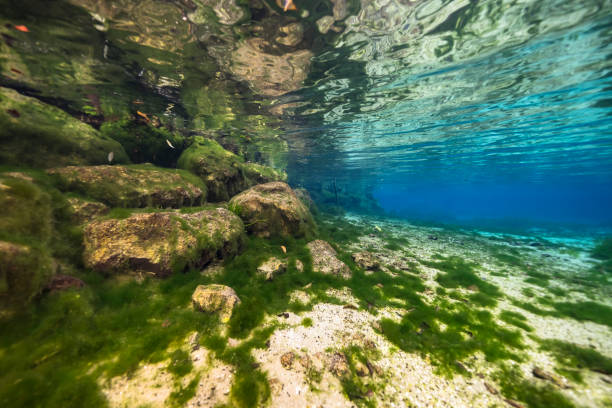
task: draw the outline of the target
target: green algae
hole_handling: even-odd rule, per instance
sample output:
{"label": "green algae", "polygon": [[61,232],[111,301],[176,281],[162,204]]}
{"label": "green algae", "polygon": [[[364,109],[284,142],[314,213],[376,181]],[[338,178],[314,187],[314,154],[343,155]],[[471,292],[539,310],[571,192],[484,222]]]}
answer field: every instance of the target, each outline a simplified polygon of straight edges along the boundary
{"label": "green algae", "polygon": [[[2,131],[0,135],[0,162],[6,165],[25,166],[40,168],[48,168],[66,165],[103,164],[108,162],[108,154],[113,151],[115,163],[128,163],[129,159],[122,146],[115,141],[101,134],[96,130],[88,125],[79,121],[56,107],[45,104],[33,98],[27,97],[5,88],[0,88],[0,127]],[[18,112],[19,117],[10,116],[9,111]]]}
{"label": "green algae", "polygon": [[524,378],[519,368],[515,366],[504,365],[497,373],[495,377],[499,384],[503,395],[507,398],[525,403],[531,408],[548,408],[552,407],[565,408],[572,408],[575,406],[570,401],[553,386],[549,384],[537,384]]}
{"label": "green algae", "polygon": [[[12,319],[0,321],[0,347],[3,351],[3,357],[0,361],[0,403],[4,406],[23,406],[36,401],[45,401],[45,406],[78,407],[83,402],[96,406],[105,406],[95,379],[101,377],[109,378],[134,371],[143,363],[162,361],[173,356],[167,350],[172,343],[183,340],[193,329],[214,331],[217,321],[207,314],[193,312],[189,304],[190,295],[198,284],[198,274],[180,274],[163,281],[147,280],[142,283],[105,280],[94,274],[82,276],[88,286],[79,291],[71,290],[51,295],[28,307]],[[187,373],[188,364],[181,364],[180,374]],[[56,401],[57,392],[64,391],[61,401]],[[23,392],[29,388],[37,392]]]}
{"label": "green algae", "polygon": [[612,359],[603,355],[596,350],[579,346],[575,344],[559,340],[549,339],[540,339],[540,349],[549,352],[554,356],[564,369],[586,369],[608,375],[612,374]]}
{"label": "green algae", "polygon": [[505,310],[500,313],[500,319],[505,322],[511,325],[515,326],[524,330],[527,332],[532,332],[533,328],[527,324],[527,318],[523,315],[519,313]]}
{"label": "green algae", "polygon": [[379,353],[374,349],[363,348],[353,345],[343,349],[341,353],[345,356],[348,363],[348,372],[340,376],[340,381],[344,394],[354,403],[360,407],[372,408],[376,406],[375,402],[373,398],[380,389],[384,386],[382,382],[377,381],[372,377],[374,373],[367,374],[358,372],[357,367],[358,363],[361,367],[366,368],[371,362],[379,359]]}
{"label": "green algae", "polygon": [[595,246],[591,252],[591,256],[597,260],[601,261],[599,264],[595,265],[593,269],[597,272],[612,273],[612,238],[606,238],[600,242]]}

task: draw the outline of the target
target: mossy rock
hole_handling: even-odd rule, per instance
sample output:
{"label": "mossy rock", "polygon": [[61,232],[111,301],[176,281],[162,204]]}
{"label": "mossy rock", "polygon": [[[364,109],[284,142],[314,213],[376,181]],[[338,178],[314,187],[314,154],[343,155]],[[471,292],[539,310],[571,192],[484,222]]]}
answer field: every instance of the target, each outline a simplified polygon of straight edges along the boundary
{"label": "mossy rock", "polygon": [[86,226],[84,234],[84,261],[86,266],[105,274],[132,272],[150,273],[162,277],[191,268],[200,268],[217,258],[227,258],[236,254],[242,245],[244,234],[244,226],[241,220],[226,209],[219,208],[188,214],[171,212],[137,213],[121,220],[113,219],[91,222]]}
{"label": "mossy rock", "polygon": [[260,237],[280,236],[285,237],[291,236],[300,237],[312,235],[316,229],[312,216],[307,208],[299,199],[291,188],[285,182],[271,182],[257,185],[233,197],[229,203],[229,208],[241,217],[247,226],[248,231]]}
{"label": "mossy rock", "polygon": [[39,293],[48,280],[53,274],[54,270],[52,258],[43,250],[4,241],[0,241],[0,309],[21,305],[27,302],[32,298]]}
{"label": "mossy rock", "polygon": [[50,195],[34,183],[32,178],[25,174],[16,172],[0,173],[0,209],[0,240],[25,243],[29,245],[33,242],[42,244],[47,243],[51,236],[53,228],[53,210]]}
{"label": "mossy rock", "polygon": [[160,168],[150,165],[139,165],[121,166],[101,165],[99,166],[71,166],[49,170],[48,174],[57,175],[59,188],[64,191],[76,192],[114,207],[124,207],[137,208],[148,207],[175,208],[199,205],[206,199],[206,188],[200,179],[182,170],[172,170]]}
{"label": "mossy rock", "polygon": [[122,146],[117,142],[102,135],[92,127],[72,117],[65,112],[53,106],[45,104],[36,99],[22,95],[13,90],[0,87],[0,162],[12,165],[46,168],[68,165],[100,164],[108,162],[108,154],[113,151],[115,163],[128,163],[129,159]]}
{"label": "mossy rock", "polygon": [[276,180],[285,179],[286,175],[268,167],[251,163],[245,163],[241,157],[225,149],[214,140],[198,137],[192,145],[184,151],[178,161],[178,167],[192,172],[200,177],[206,184],[208,191],[208,199],[213,202],[226,201],[236,194],[258,183]]}

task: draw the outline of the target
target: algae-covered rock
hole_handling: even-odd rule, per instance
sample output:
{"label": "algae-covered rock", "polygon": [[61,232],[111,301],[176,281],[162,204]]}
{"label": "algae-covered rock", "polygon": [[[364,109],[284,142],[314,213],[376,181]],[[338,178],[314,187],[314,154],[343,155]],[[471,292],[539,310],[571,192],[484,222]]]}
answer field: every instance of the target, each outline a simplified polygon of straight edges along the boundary
{"label": "algae-covered rock", "polygon": [[318,273],[329,274],[341,277],[347,279],[351,277],[351,272],[347,265],[337,258],[337,253],[330,244],[322,240],[315,240],[307,244],[307,246],[311,254],[313,265],[313,270]]}
{"label": "algae-covered rock", "polygon": [[171,170],[159,168],[149,165],[114,166],[108,165],[98,166],[71,166],[49,170],[48,173],[57,175],[60,189],[73,192],[77,192],[115,207],[130,207],[134,208],[149,207],[176,208],[187,206],[199,205],[204,201],[206,194],[206,189],[203,183],[196,177],[182,170]]}
{"label": "algae-covered rock", "polygon": [[255,184],[285,178],[284,174],[267,167],[250,163],[246,165],[242,158],[225,149],[216,141],[199,137],[190,147],[183,152],[178,162],[178,167],[188,170],[197,175],[205,182],[208,190],[208,200],[213,202],[226,201],[236,194]]}
{"label": "algae-covered rock", "polygon": [[54,273],[53,261],[46,248],[51,239],[53,231],[53,215],[52,200],[50,196],[32,181],[27,175],[20,173],[0,173],[0,242],[0,287],[0,303],[25,303],[39,292],[46,281]]}
{"label": "algae-covered rock", "polygon": [[113,161],[117,163],[128,163],[129,159],[122,146],[117,142],[103,136],[96,130],[90,126],[72,117],[60,109],[43,103],[36,99],[22,95],[10,89],[0,87],[0,163],[45,168],[67,165],[100,164],[107,163],[109,153],[113,152]]}
{"label": "algae-covered rock", "polygon": [[54,270],[52,258],[45,253],[44,251],[27,246],[4,241],[0,241],[0,307],[12,304],[21,304],[26,302],[39,293],[46,282],[52,275]]}
{"label": "algae-covered rock", "polygon": [[163,277],[190,267],[202,267],[214,259],[230,257],[237,253],[242,243],[244,228],[242,221],[228,210],[218,208],[213,210],[206,210],[190,214],[184,214],[172,212],[144,213],[136,213],[125,219],[114,219],[92,222],[86,226],[84,233],[84,259],[85,265],[105,274],[127,272],[144,272]]}
{"label": "algae-covered rock", "polygon": [[79,224],[86,223],[98,217],[106,214],[109,212],[110,208],[104,204],[99,202],[86,200],[75,197],[69,197],[67,200],[71,210],[74,221]]}
{"label": "algae-covered rock", "polygon": [[298,237],[310,235],[316,229],[312,216],[306,207],[298,198],[291,188],[285,182],[271,182],[255,186],[237,195],[230,200],[229,207],[244,220],[248,231],[261,237],[276,236],[294,236]]}
{"label": "algae-covered rock", "polygon": [[287,267],[287,263],[275,257],[271,257],[261,264],[257,269],[258,274],[262,276],[267,280],[273,280],[275,276],[276,276],[285,272]]}
{"label": "algae-covered rock", "polygon": [[380,269],[380,261],[376,258],[374,254],[368,251],[362,251],[357,253],[352,254],[352,258],[356,264],[365,270],[376,271]]}
{"label": "algae-covered rock", "polygon": [[208,285],[199,285],[192,295],[192,302],[195,308],[198,310],[209,313],[218,313],[221,321],[226,322],[230,319],[234,309],[241,302],[234,289],[227,286],[216,284],[212,284]]}

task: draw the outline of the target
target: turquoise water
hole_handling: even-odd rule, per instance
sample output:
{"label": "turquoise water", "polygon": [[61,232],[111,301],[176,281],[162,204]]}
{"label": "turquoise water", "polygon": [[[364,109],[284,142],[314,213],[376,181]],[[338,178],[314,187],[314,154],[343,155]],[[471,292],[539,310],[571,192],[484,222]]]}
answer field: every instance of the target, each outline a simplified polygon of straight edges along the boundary
{"label": "turquoise water", "polygon": [[[245,140],[263,139],[247,159],[287,169],[291,184],[306,186],[321,205],[365,212],[383,212],[410,219],[475,224],[561,224],[607,228],[612,226],[612,206],[611,25],[612,5],[607,1],[435,1],[413,2],[368,0],[332,3],[314,2],[284,14],[272,4],[255,2],[249,8],[232,3],[169,2],[3,1],[3,71],[0,84],[57,106],[95,126],[141,112],[159,117],[166,128],[187,134],[204,133],[222,141],[225,147],[243,153]],[[332,14],[336,24],[327,31],[316,22]],[[261,41],[262,52],[243,46],[252,36]],[[11,27],[18,23],[30,28],[26,34]],[[301,30],[290,31],[291,24],[301,24]]]}
{"label": "turquoise water", "polygon": [[[292,179],[309,187],[334,181],[348,191],[364,184],[383,209],[408,218],[462,222],[484,221],[586,224],[612,226],[612,147],[611,84],[611,4],[607,2],[505,2],[500,1],[454,2],[426,2],[404,5],[390,2],[377,13],[365,13],[333,50],[315,59],[319,75],[297,94],[303,105],[295,109],[299,117],[311,119],[305,123],[318,125],[315,131],[297,129],[295,139],[307,139],[308,150],[295,149]],[[385,17],[385,9],[393,10],[393,22]]]}

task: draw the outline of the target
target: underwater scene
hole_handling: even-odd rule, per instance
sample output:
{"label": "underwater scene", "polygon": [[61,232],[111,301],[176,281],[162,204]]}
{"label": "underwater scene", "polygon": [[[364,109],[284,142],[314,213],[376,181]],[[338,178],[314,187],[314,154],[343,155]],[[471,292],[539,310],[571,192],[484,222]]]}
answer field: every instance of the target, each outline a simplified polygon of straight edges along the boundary
{"label": "underwater scene", "polygon": [[0,0],[0,407],[211,407],[279,407],[612,408],[612,1],[603,0]]}

